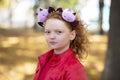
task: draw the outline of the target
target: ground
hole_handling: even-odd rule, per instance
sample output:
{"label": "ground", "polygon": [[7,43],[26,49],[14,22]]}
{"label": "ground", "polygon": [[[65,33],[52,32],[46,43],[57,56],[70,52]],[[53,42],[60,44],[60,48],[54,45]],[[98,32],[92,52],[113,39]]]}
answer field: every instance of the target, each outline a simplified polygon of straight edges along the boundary
{"label": "ground", "polygon": [[[1,80],[33,80],[33,77],[37,63],[37,57],[42,54],[46,51],[50,49],[45,41],[44,34],[43,32],[35,32],[32,30],[21,30],[15,29],[17,30],[0,30],[0,76]],[[90,43],[88,57],[82,61],[86,69],[88,76],[89,80],[100,80],[101,74],[104,68],[104,62],[106,53],[107,45],[107,35],[88,35]]]}

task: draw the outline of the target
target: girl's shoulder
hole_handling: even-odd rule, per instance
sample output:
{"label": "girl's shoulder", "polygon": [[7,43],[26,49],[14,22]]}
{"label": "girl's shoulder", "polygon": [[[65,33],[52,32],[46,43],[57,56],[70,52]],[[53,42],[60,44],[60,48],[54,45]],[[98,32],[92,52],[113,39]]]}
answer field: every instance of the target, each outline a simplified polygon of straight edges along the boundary
{"label": "girl's shoulder", "polygon": [[65,67],[66,71],[65,69],[66,73],[66,77],[65,75],[66,79],[65,80],[71,79],[72,80],[87,80],[87,78],[86,71],[84,67],[77,58],[73,57],[70,59],[69,57],[69,61],[67,67],[66,69]]}
{"label": "girl's shoulder", "polygon": [[75,55],[71,55],[68,60],[69,66],[74,67],[74,66],[77,67],[82,67],[83,69],[83,66],[80,61],[79,61]]}

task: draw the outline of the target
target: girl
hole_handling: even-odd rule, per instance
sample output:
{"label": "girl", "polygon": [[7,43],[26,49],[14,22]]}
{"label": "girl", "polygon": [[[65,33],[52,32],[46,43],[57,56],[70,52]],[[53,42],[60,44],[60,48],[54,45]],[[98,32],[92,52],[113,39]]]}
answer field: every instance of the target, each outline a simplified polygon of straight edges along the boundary
{"label": "girl", "polygon": [[38,18],[38,23],[39,25],[44,27],[45,30],[46,40],[48,44],[52,49],[44,54],[38,57],[38,64],[34,78],[34,80],[87,80],[87,78],[84,67],[83,66],[79,61],[76,56],[77,56],[80,58],[82,58],[84,54],[84,52],[86,52],[87,39],[84,27],[79,19],[77,18],[76,13],[74,13],[72,9],[68,9],[62,10],[62,8],[58,8],[57,10],[53,9],[55,8],[49,7],[49,9],[40,9],[37,16]]}

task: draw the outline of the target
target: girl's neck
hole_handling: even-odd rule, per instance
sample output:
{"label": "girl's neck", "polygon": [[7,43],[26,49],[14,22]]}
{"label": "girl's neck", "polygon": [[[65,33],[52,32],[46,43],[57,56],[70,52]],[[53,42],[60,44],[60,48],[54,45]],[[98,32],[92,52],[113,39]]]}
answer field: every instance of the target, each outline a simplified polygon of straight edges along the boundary
{"label": "girl's neck", "polygon": [[56,50],[54,50],[54,53],[57,54],[61,54],[70,48],[68,47],[66,48],[58,50],[60,49]]}

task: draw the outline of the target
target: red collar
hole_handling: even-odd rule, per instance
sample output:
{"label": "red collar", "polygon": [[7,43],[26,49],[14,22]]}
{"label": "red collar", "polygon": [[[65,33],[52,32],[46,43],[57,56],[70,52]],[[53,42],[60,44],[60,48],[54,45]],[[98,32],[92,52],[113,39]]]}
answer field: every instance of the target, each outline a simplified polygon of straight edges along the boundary
{"label": "red collar", "polygon": [[54,54],[54,50],[53,49],[38,57],[41,67],[44,67],[49,60],[50,60],[52,64],[58,63],[59,61],[63,61],[68,58],[71,54],[74,55],[73,51],[70,47],[69,49],[60,54]]}

